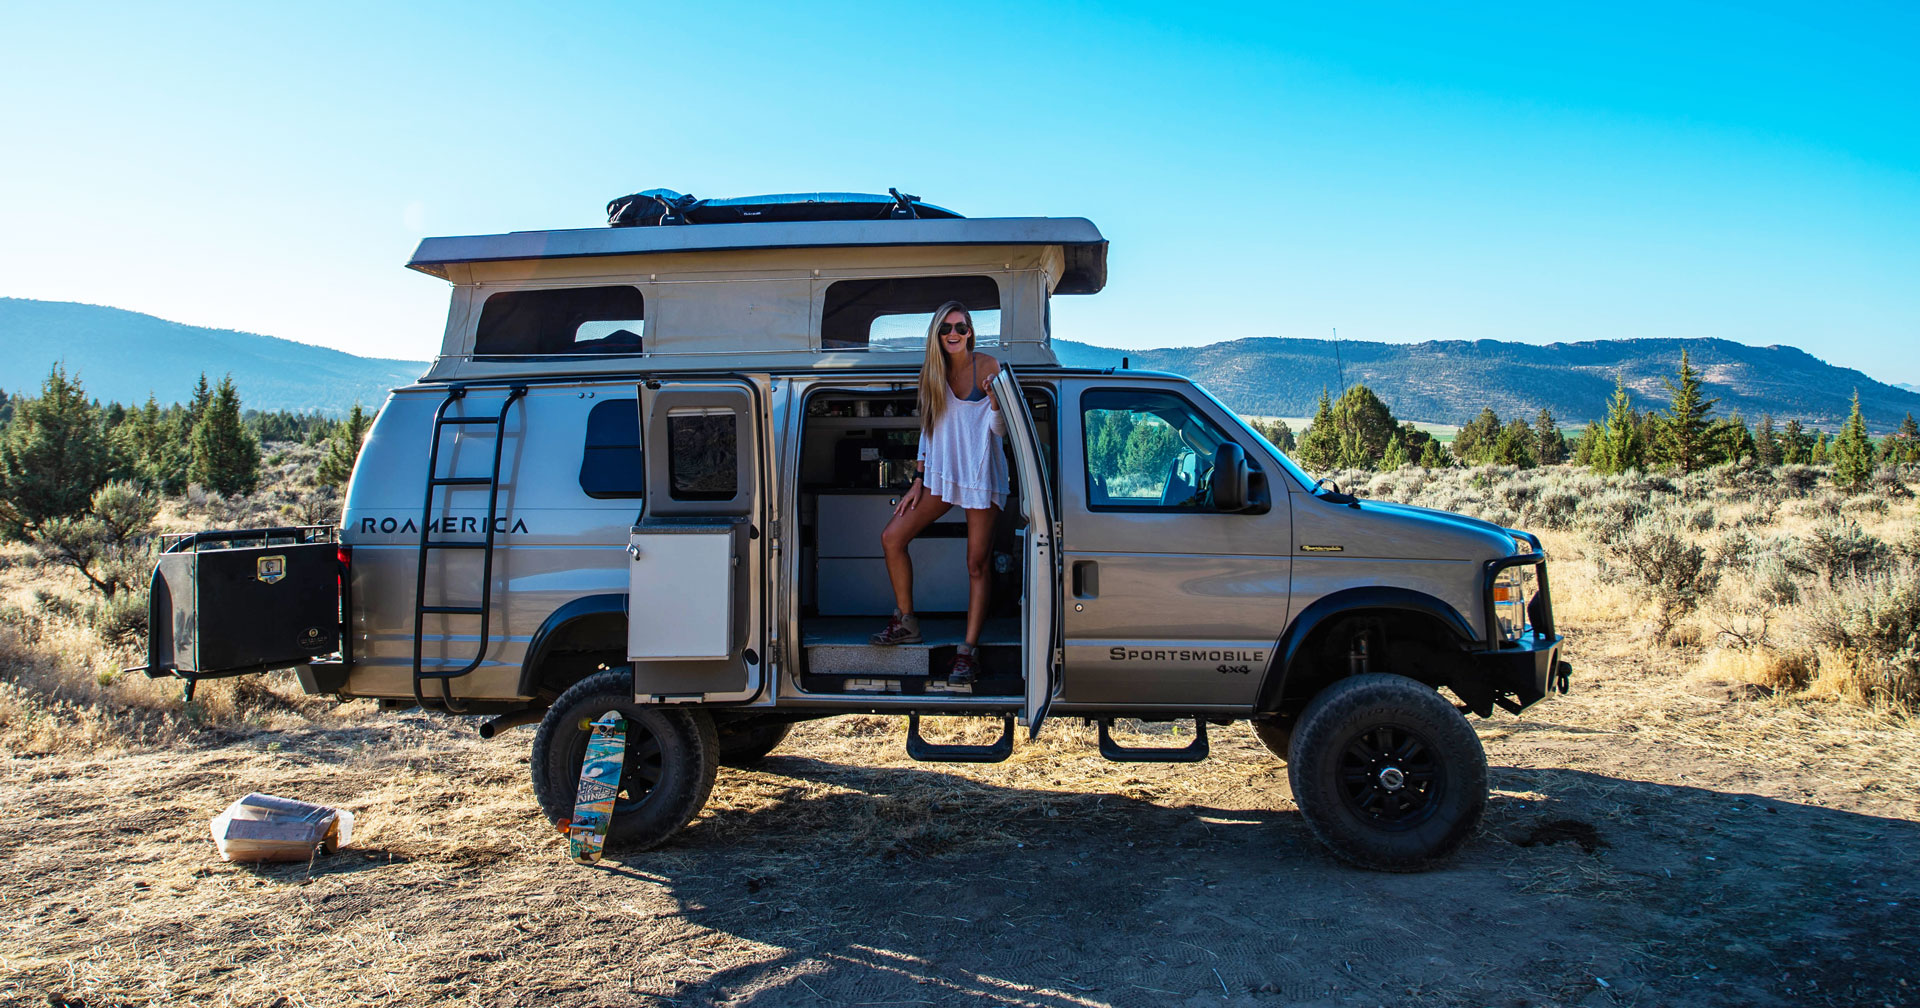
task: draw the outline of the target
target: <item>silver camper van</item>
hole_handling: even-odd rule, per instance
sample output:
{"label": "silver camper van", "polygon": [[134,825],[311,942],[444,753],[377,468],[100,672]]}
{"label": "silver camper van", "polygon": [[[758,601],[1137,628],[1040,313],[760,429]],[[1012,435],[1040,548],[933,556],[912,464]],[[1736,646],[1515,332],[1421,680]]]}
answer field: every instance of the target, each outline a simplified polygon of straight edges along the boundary
{"label": "silver camper van", "polygon": [[[1107,240],[1079,218],[963,218],[912,199],[836,194],[697,203],[645,194],[634,226],[424,239],[408,266],[451,287],[443,349],[419,382],[391,392],[358,458],[339,527],[204,532],[177,542],[156,571],[150,673],[188,679],[295,667],[307,692],[478,715],[483,736],[534,723],[531,788],[550,819],[570,816],[591,719],[618,709],[633,727],[611,835],[632,849],[663,842],[701,810],[720,766],[765,757],[797,721],[859,712],[905,716],[908,754],[925,761],[996,762],[1057,717],[1095,723],[1102,754],[1115,761],[1204,760],[1209,728],[1244,721],[1288,767],[1295,801],[1334,854],[1365,867],[1408,871],[1448,856],[1470,836],[1486,804],[1486,757],[1465,714],[1517,713],[1566,685],[1542,550],[1535,536],[1457,514],[1356,499],[1317,482],[1197,384],[1174,373],[1062,366],[1052,349],[1051,298],[1097,294],[1106,282]],[[964,522],[940,520],[912,544],[924,642],[884,648],[867,643],[893,608],[879,535],[910,478],[919,430],[914,393],[931,311],[951,299],[970,306],[982,349],[1004,364],[990,388],[1005,418],[1012,490],[992,540],[992,599],[977,682],[953,687],[944,679],[967,609]],[[928,714],[996,718],[995,743],[936,744],[919,732]],[[1192,722],[1186,746],[1126,747],[1108,731],[1117,719]]]}

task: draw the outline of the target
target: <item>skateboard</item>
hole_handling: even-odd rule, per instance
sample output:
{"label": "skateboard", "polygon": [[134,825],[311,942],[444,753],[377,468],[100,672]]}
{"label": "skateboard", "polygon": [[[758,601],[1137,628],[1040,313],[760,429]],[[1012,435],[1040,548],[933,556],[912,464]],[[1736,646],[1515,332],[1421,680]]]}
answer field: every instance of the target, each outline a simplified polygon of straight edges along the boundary
{"label": "skateboard", "polygon": [[582,728],[591,730],[578,784],[575,812],[567,827],[570,857],[579,864],[595,864],[601,859],[622,775],[625,751],[627,724],[618,712],[609,712],[592,722],[583,722]]}

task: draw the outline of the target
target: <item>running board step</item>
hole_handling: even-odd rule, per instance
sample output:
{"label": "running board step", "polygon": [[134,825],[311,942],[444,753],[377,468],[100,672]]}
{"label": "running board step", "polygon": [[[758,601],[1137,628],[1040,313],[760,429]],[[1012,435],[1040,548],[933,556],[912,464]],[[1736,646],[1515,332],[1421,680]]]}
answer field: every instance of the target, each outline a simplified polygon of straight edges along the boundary
{"label": "running board step", "polygon": [[1192,742],[1181,748],[1122,747],[1110,735],[1113,718],[1098,720],[1098,739],[1100,752],[1107,760],[1117,762],[1201,762],[1209,756],[1206,722],[1203,718],[1194,718],[1195,734]]}
{"label": "running board step", "polygon": [[1012,754],[1015,729],[1014,715],[1002,715],[1002,733],[998,741],[985,745],[939,744],[928,742],[920,735],[919,712],[909,712],[908,719],[907,753],[913,760],[924,762],[970,763],[995,763],[1005,761]]}

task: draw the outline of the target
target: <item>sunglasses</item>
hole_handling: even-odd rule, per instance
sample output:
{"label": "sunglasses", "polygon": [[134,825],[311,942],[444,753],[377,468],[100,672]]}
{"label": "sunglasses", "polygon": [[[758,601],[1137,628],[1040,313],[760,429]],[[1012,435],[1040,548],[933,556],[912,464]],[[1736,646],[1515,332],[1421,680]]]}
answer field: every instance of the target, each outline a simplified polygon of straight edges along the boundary
{"label": "sunglasses", "polygon": [[938,325],[937,334],[943,336],[953,333],[965,336],[970,334],[970,326],[965,323],[943,323]]}

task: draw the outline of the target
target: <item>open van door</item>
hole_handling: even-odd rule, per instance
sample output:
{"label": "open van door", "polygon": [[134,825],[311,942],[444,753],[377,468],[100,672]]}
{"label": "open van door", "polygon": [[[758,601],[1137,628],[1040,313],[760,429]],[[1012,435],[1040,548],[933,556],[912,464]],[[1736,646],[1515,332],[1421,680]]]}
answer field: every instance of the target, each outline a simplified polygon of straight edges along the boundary
{"label": "open van door", "polygon": [[1058,535],[1051,492],[1051,477],[1037,438],[1036,426],[1010,366],[1004,365],[989,384],[1007,426],[1007,440],[1017,463],[1021,505],[1026,518],[1025,579],[1022,607],[1022,652],[1024,664],[1025,696],[1023,710],[1030,738],[1036,737],[1061,683],[1062,657],[1058,620],[1062,579],[1058,565]]}
{"label": "open van door", "polygon": [[645,492],[642,514],[629,539],[628,657],[632,661],[635,698],[650,702],[742,702],[758,696],[765,681],[761,583],[767,491],[763,484],[760,389],[748,381],[719,379],[668,383],[646,381],[638,391]]}

